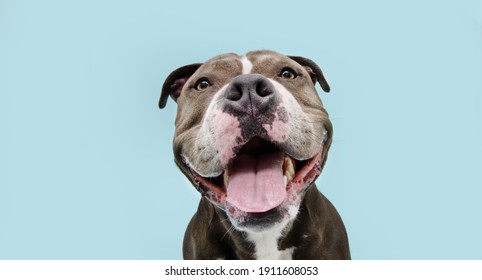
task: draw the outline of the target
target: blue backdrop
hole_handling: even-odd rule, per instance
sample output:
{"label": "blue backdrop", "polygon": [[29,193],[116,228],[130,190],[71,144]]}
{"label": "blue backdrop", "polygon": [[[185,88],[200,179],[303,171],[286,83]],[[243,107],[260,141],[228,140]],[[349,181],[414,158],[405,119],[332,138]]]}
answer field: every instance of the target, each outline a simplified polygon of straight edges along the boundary
{"label": "blue backdrop", "polygon": [[332,88],[330,94],[320,93],[334,125],[334,141],[325,170],[317,181],[318,187],[336,206],[346,223],[353,259],[482,259],[482,163],[482,1],[449,1],[260,1],[256,0],[230,1],[16,1],[1,0],[0,8],[0,259],[180,259],[184,229],[197,206],[199,195],[174,165],[171,145],[176,106],[171,99],[163,112],[157,108],[160,88],[165,77],[174,69],[185,64],[204,61],[219,53],[232,52],[242,54],[255,49],[272,49],[288,54],[310,57],[321,66]]}

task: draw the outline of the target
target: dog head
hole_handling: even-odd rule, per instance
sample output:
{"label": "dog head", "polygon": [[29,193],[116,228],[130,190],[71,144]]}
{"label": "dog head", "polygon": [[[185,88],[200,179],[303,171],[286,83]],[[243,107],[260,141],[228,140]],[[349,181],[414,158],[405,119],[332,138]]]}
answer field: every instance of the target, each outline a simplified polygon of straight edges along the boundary
{"label": "dog head", "polygon": [[283,228],[295,218],[305,191],[319,175],[325,163],[332,136],[332,125],[315,88],[317,81],[326,93],[330,90],[321,70],[313,61],[303,57],[287,56],[271,51],[255,51],[242,56],[234,54],[225,54],[217,56],[204,63],[187,65],[172,72],[164,82],[159,103],[160,108],[164,108],[170,95],[177,103],[176,129],[174,139],[174,154],[176,163],[191,182],[207,199],[226,213],[234,227],[240,230],[257,232],[277,227]]}

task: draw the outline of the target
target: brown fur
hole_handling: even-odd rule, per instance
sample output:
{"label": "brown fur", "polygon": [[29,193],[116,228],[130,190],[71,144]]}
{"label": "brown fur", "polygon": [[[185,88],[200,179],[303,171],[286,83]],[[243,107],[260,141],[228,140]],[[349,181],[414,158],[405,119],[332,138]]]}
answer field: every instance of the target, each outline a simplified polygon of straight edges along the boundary
{"label": "brown fur", "polygon": [[[197,186],[189,168],[184,164],[181,154],[191,154],[195,151],[194,145],[204,113],[211,101],[214,92],[218,91],[235,77],[242,74],[242,65],[237,54],[225,54],[216,57],[202,64],[191,64],[180,68],[170,73],[163,86],[159,106],[163,109],[170,95],[178,104],[174,142],[174,150],[175,162],[190,181]],[[350,259],[348,239],[344,225],[338,213],[331,203],[319,192],[315,185],[311,184],[304,193],[297,217],[285,229],[282,236],[278,241],[278,249],[295,248],[292,259]],[[310,122],[323,126],[327,133],[327,137],[319,164],[322,170],[327,158],[328,151],[332,141],[333,128],[323,104],[314,87],[316,82],[320,83],[323,90],[329,92],[330,88],[320,68],[312,61],[304,57],[292,56],[288,57],[271,51],[248,52],[247,57],[253,64],[252,72],[277,80],[295,97],[297,102],[310,117]],[[237,230],[231,225],[225,212],[209,202],[206,198],[202,198],[197,211],[187,227],[184,239],[183,254],[185,259],[251,259],[255,257],[254,246],[246,238],[246,233]],[[287,66],[295,70],[300,74],[300,78],[289,83],[279,79],[275,73]],[[194,82],[203,77],[213,81],[213,85],[205,92],[200,93],[193,90]],[[201,165],[213,162],[213,158],[195,158]],[[200,187],[199,191],[204,194],[206,190]]]}

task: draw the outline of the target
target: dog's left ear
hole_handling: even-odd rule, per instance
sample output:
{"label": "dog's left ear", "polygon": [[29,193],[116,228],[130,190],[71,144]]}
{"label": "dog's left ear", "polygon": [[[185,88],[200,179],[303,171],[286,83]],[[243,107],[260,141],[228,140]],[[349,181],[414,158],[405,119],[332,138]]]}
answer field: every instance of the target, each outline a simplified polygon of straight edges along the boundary
{"label": "dog's left ear", "polygon": [[325,78],[322,71],[318,65],[313,61],[307,58],[298,56],[289,56],[289,58],[290,58],[298,63],[304,67],[308,72],[314,84],[318,81],[323,91],[328,92],[330,91],[330,87]]}
{"label": "dog's left ear", "polygon": [[180,95],[183,87],[186,82],[203,63],[196,63],[181,67],[173,71],[166,79],[162,87],[161,94],[159,102],[159,108],[163,109],[166,105],[168,97],[171,96],[175,102]]}

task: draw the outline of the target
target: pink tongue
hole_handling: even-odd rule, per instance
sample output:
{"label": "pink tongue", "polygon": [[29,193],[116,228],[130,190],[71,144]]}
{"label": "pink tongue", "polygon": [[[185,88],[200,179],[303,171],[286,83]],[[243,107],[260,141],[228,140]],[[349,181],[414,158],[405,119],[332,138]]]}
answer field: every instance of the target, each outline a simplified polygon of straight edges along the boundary
{"label": "pink tongue", "polygon": [[262,155],[257,159],[248,155],[241,155],[236,157],[229,170],[229,180],[227,188],[227,202],[239,209],[245,212],[258,213],[265,212],[279,206],[284,200],[286,196],[286,188],[284,184],[282,166],[284,158],[284,154],[280,152]]}

